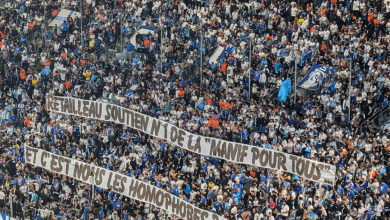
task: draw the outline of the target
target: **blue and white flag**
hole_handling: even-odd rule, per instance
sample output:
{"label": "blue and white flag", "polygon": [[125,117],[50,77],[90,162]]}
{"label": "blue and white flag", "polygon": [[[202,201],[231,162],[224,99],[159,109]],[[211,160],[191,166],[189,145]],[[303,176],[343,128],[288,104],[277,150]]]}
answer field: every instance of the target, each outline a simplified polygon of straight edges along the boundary
{"label": "blue and white flag", "polygon": [[221,58],[224,54],[224,53],[227,48],[227,46],[225,45],[220,45],[214,52],[210,57],[209,60],[206,61],[207,66],[208,65],[212,63],[214,63],[216,65],[218,64]]}
{"label": "blue and white flag", "polygon": [[64,9],[62,9],[52,21],[49,25],[50,27],[54,27],[57,23],[57,27],[60,28],[62,27],[64,21],[68,19],[68,16],[72,17],[73,20],[77,18],[76,17],[80,16],[80,13],[75,11]]}
{"label": "blue and white flag", "polygon": [[[56,67],[53,69],[53,73],[56,72],[58,71],[56,70],[61,71],[68,71],[68,69],[61,67]],[[50,73],[50,68],[46,67],[49,69],[47,70],[42,70],[45,71],[49,71]]]}
{"label": "blue and white flag", "polygon": [[7,214],[0,213],[0,220],[17,220],[15,218],[5,215]]}
{"label": "blue and white flag", "polygon": [[312,90],[318,90],[324,81],[324,79],[328,78],[330,74],[330,72],[335,68],[329,68],[323,65],[313,64],[313,65],[307,74],[297,85],[298,86],[305,89]]}
{"label": "blue and white flag", "polygon": [[40,75],[48,76],[50,73],[50,66],[48,66],[40,72],[42,74]]}
{"label": "blue and white flag", "polygon": [[145,26],[140,26],[137,30],[133,35],[130,40],[128,44],[126,44],[126,47],[128,47],[127,51],[129,52],[134,50],[136,43],[136,37],[137,33],[140,33],[143,37],[144,38],[146,37],[148,33],[154,34],[156,30],[156,28]]}
{"label": "blue and white flag", "polygon": [[288,95],[291,94],[291,81],[289,77],[288,79],[283,81],[280,88],[278,96],[279,101],[285,101]]}
{"label": "blue and white flag", "polygon": [[382,126],[382,131],[383,133],[386,129],[390,130],[390,122],[388,122]]}

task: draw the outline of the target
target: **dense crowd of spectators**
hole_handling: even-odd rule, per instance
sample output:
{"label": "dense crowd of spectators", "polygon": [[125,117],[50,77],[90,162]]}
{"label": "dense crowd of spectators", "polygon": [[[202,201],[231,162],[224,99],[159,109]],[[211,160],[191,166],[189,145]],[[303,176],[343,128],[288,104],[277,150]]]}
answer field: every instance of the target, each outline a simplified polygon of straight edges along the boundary
{"label": "dense crowd of spectators", "polygon": [[[74,1],[7,1],[0,15],[1,54],[0,103],[0,211],[21,218],[42,219],[179,219],[154,206],[35,167],[25,163],[23,147],[27,145],[44,149],[53,153],[95,164],[142,180],[171,192],[197,206],[234,220],[325,219],[351,220],[356,219],[388,219],[390,215],[389,163],[390,141],[389,132],[378,127],[358,127],[361,123],[379,109],[388,105],[390,81],[389,77],[388,52],[390,48],[390,0],[304,0],[293,2],[284,0],[226,1],[209,0],[205,1],[98,0]],[[44,110],[46,94],[75,97],[120,105],[163,120],[197,134],[269,148],[336,165],[337,169],[335,186],[321,185],[287,173],[231,163],[190,153],[163,141],[122,125],[48,112]],[[296,97],[288,96],[286,101],[281,102],[270,93],[279,89],[283,80],[293,76],[296,62],[300,77],[305,75],[314,62],[335,70],[328,76],[323,76],[319,83],[320,89],[309,96]],[[120,34],[135,33],[136,46],[126,41],[123,50],[128,52],[118,58],[110,58],[104,49],[119,43]],[[82,10],[81,17],[68,18],[59,26],[51,27],[46,25],[61,9]],[[220,45],[225,45],[226,49],[216,62],[204,65],[201,73],[198,66],[201,55],[208,56]],[[140,26],[156,27],[156,31],[143,35],[134,31]],[[183,69],[190,69],[190,77],[183,77]],[[350,105],[351,119],[347,118]]]}

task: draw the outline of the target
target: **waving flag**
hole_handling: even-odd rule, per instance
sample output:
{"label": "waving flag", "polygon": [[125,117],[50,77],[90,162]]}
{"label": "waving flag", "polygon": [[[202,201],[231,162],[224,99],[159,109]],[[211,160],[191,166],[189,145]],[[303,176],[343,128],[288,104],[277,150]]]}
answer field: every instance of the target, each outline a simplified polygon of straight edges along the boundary
{"label": "waving flag", "polygon": [[48,76],[50,73],[50,66],[48,66],[40,72],[42,74],[40,75]]}
{"label": "waving flag", "polygon": [[322,85],[325,79],[328,78],[331,73],[334,69],[333,67],[329,68],[326,66],[317,64],[313,64],[311,68],[305,77],[299,82],[297,84],[299,87],[310,90],[318,90]]}
{"label": "waving flag", "polygon": [[279,92],[278,97],[279,101],[285,101],[288,95],[291,94],[291,81],[289,77],[288,79],[282,82]]}

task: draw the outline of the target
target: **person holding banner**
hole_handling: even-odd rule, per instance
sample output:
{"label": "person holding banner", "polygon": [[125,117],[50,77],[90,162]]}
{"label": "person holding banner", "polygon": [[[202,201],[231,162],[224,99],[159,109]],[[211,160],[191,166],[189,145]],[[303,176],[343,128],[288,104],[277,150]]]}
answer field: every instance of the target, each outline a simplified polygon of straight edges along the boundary
{"label": "person holding banner", "polygon": [[[0,84],[2,103],[0,138],[1,169],[5,174],[0,186],[5,195],[4,206],[10,207],[9,195],[15,195],[29,210],[30,219],[57,217],[61,218],[140,219],[253,219],[263,217],[270,219],[310,218],[332,219],[336,216],[341,219],[358,218],[353,200],[367,200],[367,211],[362,217],[369,219],[385,217],[385,208],[371,211],[371,207],[389,207],[388,183],[390,134],[387,128],[381,128],[382,119],[386,118],[389,80],[387,62],[388,32],[382,28],[386,14],[380,10],[387,1],[361,5],[363,13],[348,16],[349,5],[344,1],[326,1],[327,8],[304,1],[296,3],[277,1],[202,1],[194,9],[190,1],[168,1],[162,2],[124,0],[108,3],[103,1],[62,4],[54,0],[52,6],[26,8],[9,4],[0,14],[2,80]],[[42,16],[47,19],[47,10],[56,15],[54,28],[47,28],[43,19],[45,33],[32,37],[29,29],[25,34],[23,27]],[[298,86],[293,95],[288,95],[284,104],[274,97],[283,81],[289,79]],[[112,57],[112,48],[123,50],[123,39],[129,56],[136,58]],[[72,19],[60,16],[62,10],[77,11],[82,10],[80,17]],[[137,62],[138,53],[132,49],[138,43],[145,60]],[[35,65],[29,55],[40,52],[39,65]],[[302,71],[294,67],[294,60],[299,58]],[[185,60],[190,67],[182,69],[178,64]],[[54,211],[52,216],[45,215],[46,208]],[[46,42],[37,47],[42,38]],[[307,96],[310,89],[315,96]]]}

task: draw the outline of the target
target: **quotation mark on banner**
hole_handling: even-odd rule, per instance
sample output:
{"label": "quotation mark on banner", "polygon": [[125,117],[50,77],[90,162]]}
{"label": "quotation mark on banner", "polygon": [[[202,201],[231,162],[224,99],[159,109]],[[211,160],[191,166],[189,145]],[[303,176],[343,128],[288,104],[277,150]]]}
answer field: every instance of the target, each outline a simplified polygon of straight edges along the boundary
{"label": "quotation mark on banner", "polygon": [[331,167],[327,165],[326,164],[322,170],[327,171],[329,171]]}
{"label": "quotation mark on banner", "polygon": [[331,185],[333,185],[333,181],[326,179],[324,179],[324,183]]}

